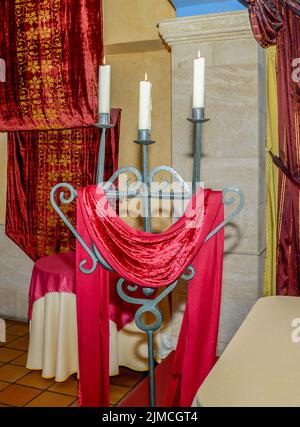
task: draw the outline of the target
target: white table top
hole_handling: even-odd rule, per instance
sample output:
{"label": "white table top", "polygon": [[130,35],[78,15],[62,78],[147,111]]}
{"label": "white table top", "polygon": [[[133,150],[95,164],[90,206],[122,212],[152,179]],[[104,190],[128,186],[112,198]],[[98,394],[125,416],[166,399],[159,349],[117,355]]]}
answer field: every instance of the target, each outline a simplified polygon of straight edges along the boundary
{"label": "white table top", "polygon": [[223,407],[236,406],[300,406],[300,342],[295,342],[300,336],[300,297],[268,297],[261,299],[257,302],[205,381],[200,388],[193,402],[193,406]]}

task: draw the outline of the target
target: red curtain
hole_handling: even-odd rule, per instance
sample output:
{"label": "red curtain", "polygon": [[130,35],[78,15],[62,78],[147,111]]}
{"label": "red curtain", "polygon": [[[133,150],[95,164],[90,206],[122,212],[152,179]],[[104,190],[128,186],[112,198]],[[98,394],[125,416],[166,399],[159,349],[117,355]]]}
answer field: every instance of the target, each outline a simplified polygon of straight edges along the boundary
{"label": "red curtain", "polygon": [[[61,182],[68,182],[76,188],[95,183],[100,137],[100,131],[94,127],[87,128],[50,131],[10,132],[8,139],[8,179],[6,229],[6,234],[13,240],[34,260],[44,256],[59,252],[68,252],[75,249],[75,243],[72,233],[59,217],[50,203],[50,192],[54,185]],[[117,168],[118,158],[120,110],[112,110],[111,119],[116,126],[107,133],[105,179],[109,178]],[[76,203],[66,206],[62,205],[62,209],[71,221],[76,225]]]}
{"label": "red curtain", "polygon": [[[6,232],[33,260],[57,252],[65,252],[75,248],[73,237],[51,206],[49,198],[52,187],[59,182],[68,182],[76,188],[95,182],[100,135],[100,131],[92,126],[97,121],[98,91],[98,69],[103,53],[102,20],[102,0],[0,0],[0,21],[2,28],[0,35],[0,57],[6,61],[6,83],[0,84],[0,131],[8,131],[8,178]],[[112,119],[116,126],[107,133],[106,176],[110,175],[117,169],[120,110],[115,110],[112,115]],[[75,222],[75,206],[66,206],[63,211]]]}
{"label": "red curtain", "polygon": [[0,21],[3,25],[0,34],[0,57],[6,61],[6,84],[0,84],[0,131],[9,131],[77,128],[93,124],[97,119],[98,68],[103,54],[102,19],[102,5],[100,0],[0,0]]}
{"label": "red curtain", "polygon": [[300,212],[299,208],[300,198],[300,126],[300,84],[299,79],[295,79],[295,68],[292,62],[300,57],[300,2],[291,0],[248,0],[248,4],[252,26],[255,38],[264,47],[275,44],[277,45],[277,69],[278,91],[279,121],[279,158],[271,154],[273,160],[280,170],[279,179],[278,245],[277,258],[277,294],[282,295],[300,296]]}

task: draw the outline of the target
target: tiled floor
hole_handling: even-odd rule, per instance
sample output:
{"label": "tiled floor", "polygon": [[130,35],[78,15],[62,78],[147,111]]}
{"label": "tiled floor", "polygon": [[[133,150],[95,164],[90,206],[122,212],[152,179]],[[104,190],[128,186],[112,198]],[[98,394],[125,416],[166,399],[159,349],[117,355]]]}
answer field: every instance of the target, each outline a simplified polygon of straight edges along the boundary
{"label": "tiled floor", "polygon": [[[77,388],[78,382],[75,375],[71,377],[63,383],[57,383],[52,379],[45,379],[41,377],[41,371],[31,371],[25,368],[26,364],[28,347],[28,324],[12,321],[6,321],[7,329],[7,339],[6,343],[0,343],[0,407],[8,406],[53,407],[60,407],[77,406]],[[120,375],[111,378],[110,393],[110,402],[112,406],[116,405],[142,378],[142,374],[130,370],[125,368],[120,368]]]}

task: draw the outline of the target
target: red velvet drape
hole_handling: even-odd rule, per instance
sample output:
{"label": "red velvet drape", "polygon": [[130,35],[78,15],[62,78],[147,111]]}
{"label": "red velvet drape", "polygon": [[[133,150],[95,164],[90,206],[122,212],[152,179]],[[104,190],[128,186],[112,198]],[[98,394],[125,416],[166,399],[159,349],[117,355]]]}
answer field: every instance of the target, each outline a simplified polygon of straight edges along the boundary
{"label": "red velvet drape", "polygon": [[[0,84],[0,131],[9,131],[8,144],[8,178],[6,232],[33,260],[57,252],[64,252],[74,248],[73,236],[54,211],[49,200],[51,188],[59,182],[68,182],[76,188],[95,182],[100,132],[91,125],[97,121],[98,97],[98,69],[103,53],[102,18],[102,0],[0,0],[0,22],[2,26],[0,34],[0,57],[6,61],[6,83]],[[110,176],[117,168],[120,111],[114,111],[111,118],[117,126],[107,133],[106,176]],[[71,220],[75,221],[75,206],[63,208]]]}
{"label": "red velvet drape", "polygon": [[[87,128],[50,131],[10,132],[8,139],[8,179],[6,229],[6,234],[20,246],[33,260],[59,252],[68,252],[75,249],[75,241],[74,237],[66,225],[62,222],[50,203],[50,192],[54,185],[61,182],[68,182],[76,188],[95,183],[100,135],[99,129],[92,127]],[[107,132],[105,179],[109,178],[118,167],[119,130],[120,122],[120,110],[114,109],[111,114],[112,121],[116,126]],[[76,221],[76,202],[69,206],[62,206],[62,210],[75,225]]]}
{"label": "red velvet drape", "polygon": [[[165,406],[190,406],[199,387],[215,363],[221,296],[224,237],[224,228],[205,244],[205,237],[225,219],[221,192],[200,189],[189,204],[184,215],[166,231],[161,234],[152,234],[133,229],[123,222],[115,213],[108,203],[103,188],[94,186],[78,190],[77,229],[89,246],[93,241],[104,258],[128,284],[132,283],[148,287],[157,288],[174,282],[185,270],[190,263],[195,267],[196,275],[190,282],[188,288],[188,300],[168,387],[168,394],[165,398]],[[86,259],[85,268],[91,267],[87,254],[77,241],[76,260],[77,271],[76,286],[80,379],[79,406],[109,406],[109,273],[99,266],[93,274],[83,274],[78,267]],[[142,298],[139,294],[124,291],[129,297]]]}
{"label": "red velvet drape", "polygon": [[[278,91],[279,121],[279,143],[280,153],[279,157],[272,156],[273,160],[280,170],[279,179],[278,247],[277,258],[277,294],[282,295],[289,295],[300,296],[300,212],[299,208],[300,198],[300,150],[300,84],[299,73],[292,62],[300,57],[300,0],[248,0],[250,16],[254,35],[259,43],[264,47],[275,44],[277,45],[277,69]],[[295,64],[299,68],[299,61]]]}
{"label": "red velvet drape", "polygon": [[0,131],[10,131],[77,128],[95,123],[97,119],[98,69],[103,53],[102,20],[102,5],[100,0],[0,0],[0,21],[3,25],[0,34],[0,57],[5,60],[7,69],[7,84],[0,84]]}

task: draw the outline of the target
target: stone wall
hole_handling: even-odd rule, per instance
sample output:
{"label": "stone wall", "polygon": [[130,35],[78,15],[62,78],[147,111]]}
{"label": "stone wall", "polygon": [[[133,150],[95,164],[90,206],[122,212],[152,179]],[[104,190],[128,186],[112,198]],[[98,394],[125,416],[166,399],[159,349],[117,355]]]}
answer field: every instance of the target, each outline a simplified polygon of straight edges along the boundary
{"label": "stone wall", "polygon": [[[193,60],[196,56],[199,47],[207,62],[206,95],[206,116],[211,119],[203,128],[203,145],[201,173],[201,179],[207,187],[220,190],[228,186],[237,186],[245,193],[245,206],[238,218],[230,225],[226,227],[223,292],[218,349],[219,354],[228,343],[257,299],[262,295],[265,242],[265,221],[264,217],[265,205],[265,88],[265,59],[263,50],[254,41],[247,12],[236,12],[175,19],[161,22],[159,29],[164,40],[172,49],[172,165],[189,182],[192,176],[193,128],[186,118],[191,116],[192,96]],[[175,346],[186,300],[186,286],[179,286],[173,296],[173,315],[172,333]]]}
{"label": "stone wall", "polygon": [[5,235],[5,228],[4,224],[5,220],[6,193],[7,171],[7,135],[0,132],[0,313],[3,317],[23,320],[27,319],[28,301],[28,291],[33,262],[18,246]]}
{"label": "stone wall", "polygon": [[22,320],[27,320],[28,304],[28,292],[33,263],[31,259],[12,241],[5,235],[4,226],[0,226],[0,309],[0,313],[3,317]]}

